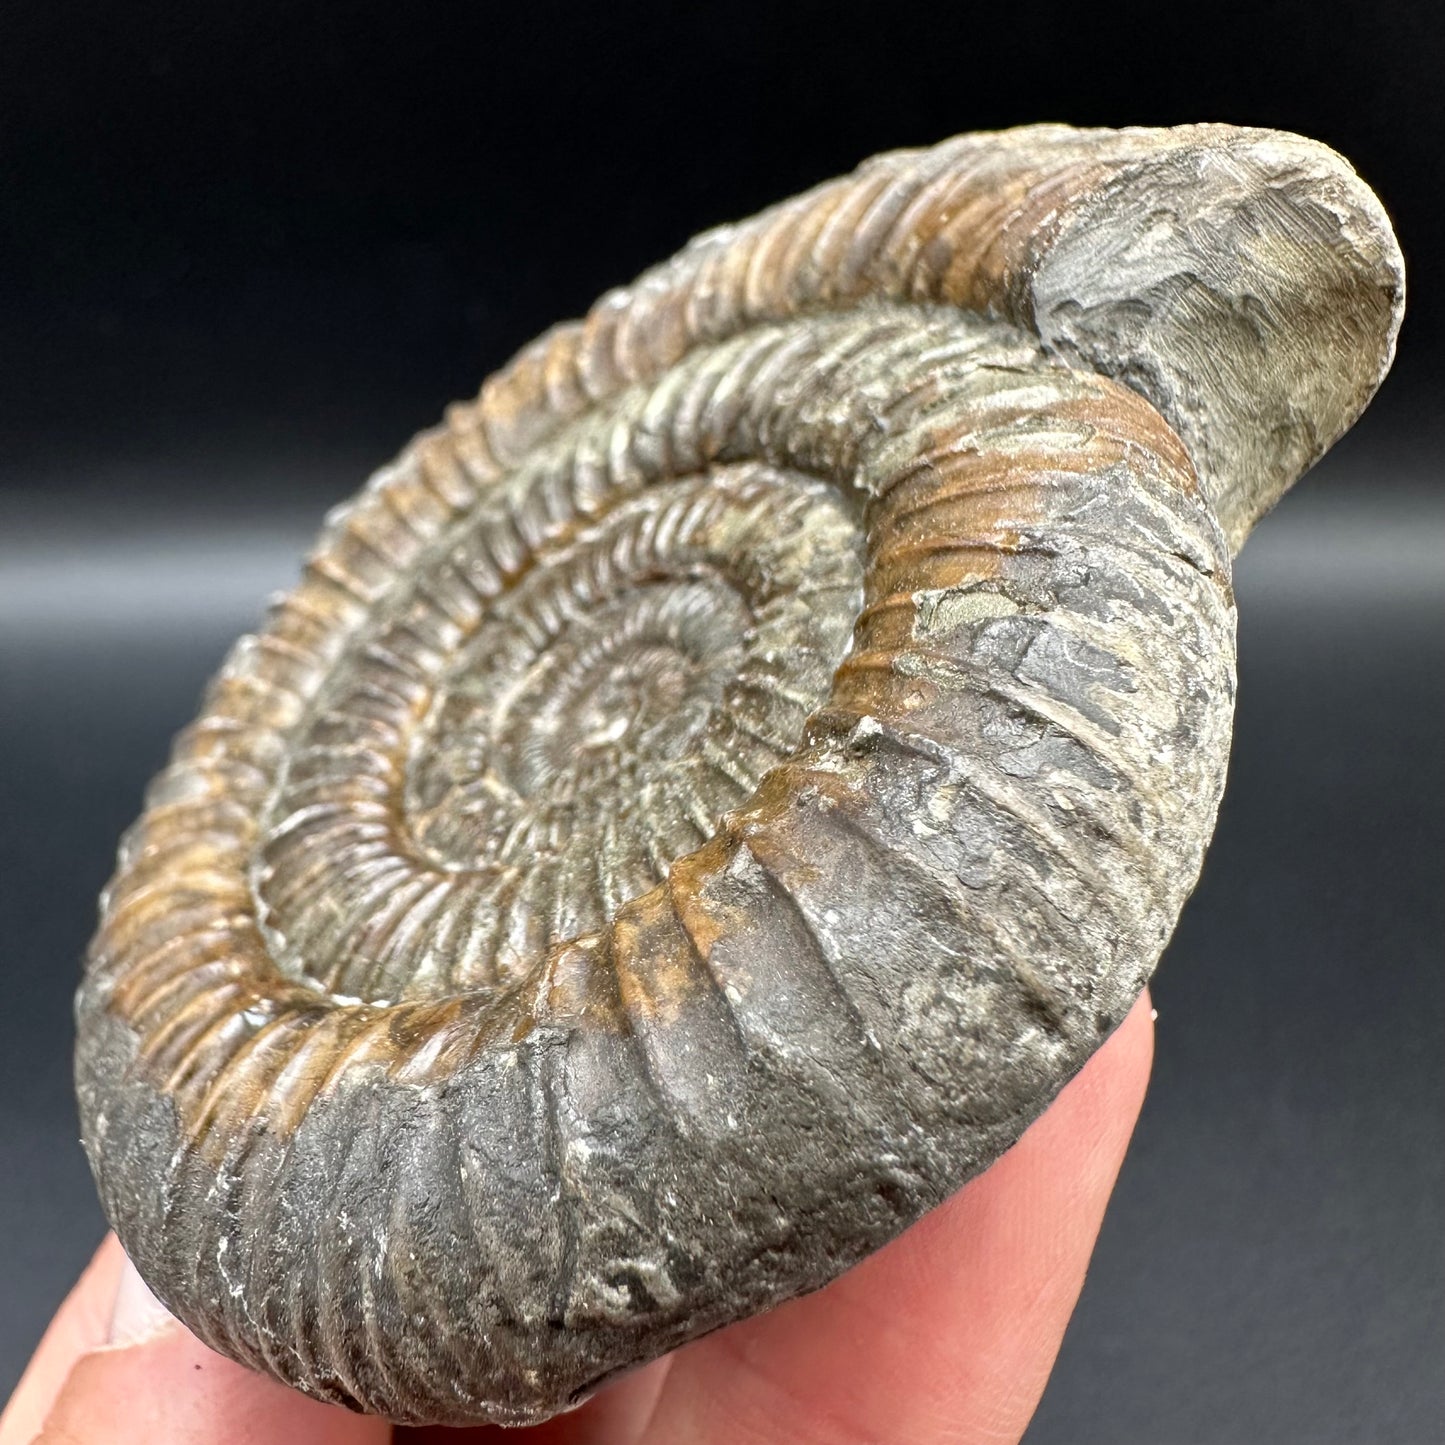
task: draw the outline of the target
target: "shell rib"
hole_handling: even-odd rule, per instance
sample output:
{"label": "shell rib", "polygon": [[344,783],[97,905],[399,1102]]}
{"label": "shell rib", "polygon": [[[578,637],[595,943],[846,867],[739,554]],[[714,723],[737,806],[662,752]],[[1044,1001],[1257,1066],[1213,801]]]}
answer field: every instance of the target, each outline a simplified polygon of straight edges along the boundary
{"label": "shell rib", "polygon": [[577,1402],[610,1375],[834,1277],[999,1157],[1107,1036],[1147,980],[1197,877],[1224,781],[1234,688],[1229,548],[1361,410],[1389,365],[1404,292],[1398,253],[1379,204],[1337,155],[1293,136],[1207,125],[1171,131],[1018,130],[889,155],[739,225],[720,229],[531,346],[329,520],[300,584],[229,657],[123,843],[78,1000],[77,1080],[86,1146],[108,1216],[157,1295],[211,1346],[317,1396],[411,1422],[531,1422]]}

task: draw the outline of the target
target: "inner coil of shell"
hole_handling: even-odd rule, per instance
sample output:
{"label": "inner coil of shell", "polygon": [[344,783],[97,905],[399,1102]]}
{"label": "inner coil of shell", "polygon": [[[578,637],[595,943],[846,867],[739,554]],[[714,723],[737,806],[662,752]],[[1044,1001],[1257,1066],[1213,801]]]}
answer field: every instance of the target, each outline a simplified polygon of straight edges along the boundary
{"label": "inner coil of shell", "polygon": [[[77,1077],[85,1140],[107,1212],[150,1286],[208,1344],[313,1394],[411,1422],[534,1421],[681,1341],[824,1282],[898,1232],[1011,1144],[1125,1013],[1150,973],[1197,875],[1223,784],[1234,687],[1229,546],[1360,410],[1388,364],[1402,294],[1397,250],[1376,202],[1337,156],[1297,138],[1217,127],[1111,134],[1046,127],[893,155],[692,247],[524,352],[331,519],[299,585],[227,660],[124,841],[78,1002]],[[1155,239],[1129,250],[1143,206]]]}

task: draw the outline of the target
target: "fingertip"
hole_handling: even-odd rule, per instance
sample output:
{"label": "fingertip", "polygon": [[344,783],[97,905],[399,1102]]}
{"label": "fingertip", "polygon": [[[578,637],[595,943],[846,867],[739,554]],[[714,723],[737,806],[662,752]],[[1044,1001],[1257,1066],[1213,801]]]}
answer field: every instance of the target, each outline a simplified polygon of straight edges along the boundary
{"label": "fingertip", "polygon": [[1036,1152],[1065,1150],[1081,1169],[1092,1162],[1101,1165],[1108,1178],[1091,1182],[1112,1184],[1142,1108],[1152,1069],[1154,1046],[1153,1004],[1147,992],[1140,996],[1120,1024],[1063,1091],[1053,1105],[1030,1128],[999,1165]]}
{"label": "fingertip", "polygon": [[114,1234],[107,1234],[54,1316],[0,1417],[0,1445],[27,1445],[37,1435],[64,1380],[79,1357],[107,1340],[118,1279],[125,1257]]}
{"label": "fingertip", "polygon": [[108,1334],[108,1343],[113,1346],[137,1344],[167,1329],[181,1327],[149,1289],[130,1260],[126,1257],[120,1269]]}
{"label": "fingertip", "polygon": [[105,1441],[107,1445],[292,1445],[384,1445],[390,1438],[389,1424],[312,1400],[213,1352],[174,1319],[153,1295],[110,1235],[60,1309],[0,1422],[0,1445],[74,1445],[80,1441]]}
{"label": "fingertip", "polygon": [[384,1445],[391,1435],[388,1423],[309,1399],[210,1350],[179,1325],[129,1344],[108,1345],[81,1356],[67,1378],[34,1445],[74,1445],[78,1441],[105,1441],[107,1445],[296,1445]]}
{"label": "fingertip", "polygon": [[1099,1062],[1106,1069],[1118,1072],[1121,1078],[1134,1080],[1142,1097],[1152,1066],[1155,1042],[1155,1027],[1160,1016],[1147,987],[1139,996],[1119,1027],[1090,1063]]}

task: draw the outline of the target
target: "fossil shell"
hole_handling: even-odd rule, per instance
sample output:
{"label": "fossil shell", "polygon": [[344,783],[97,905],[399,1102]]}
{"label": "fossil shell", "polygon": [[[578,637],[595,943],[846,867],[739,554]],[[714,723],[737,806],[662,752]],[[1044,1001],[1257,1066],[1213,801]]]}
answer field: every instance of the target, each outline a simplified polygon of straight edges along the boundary
{"label": "fossil shell", "polygon": [[533,1421],[576,1402],[612,1374],[836,1276],[1000,1156],[1108,1034],[1144,985],[1196,879],[1224,781],[1234,686],[1230,547],[1360,411],[1389,365],[1404,293],[1400,257],[1379,203],[1332,151],[1280,133],[1206,126],[1116,133],[1037,127],[876,157],[857,172],[713,234],[529,347],[330,519],[298,585],[230,655],[123,843],[78,1001],[77,1081],[86,1146],[109,1219],[157,1295],[209,1345],[315,1395],[408,1421]]}

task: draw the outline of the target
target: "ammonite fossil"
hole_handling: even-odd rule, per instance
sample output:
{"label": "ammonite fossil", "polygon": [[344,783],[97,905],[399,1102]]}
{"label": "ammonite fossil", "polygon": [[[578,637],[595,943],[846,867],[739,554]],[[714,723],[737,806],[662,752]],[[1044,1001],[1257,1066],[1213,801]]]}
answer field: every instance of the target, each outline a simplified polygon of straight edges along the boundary
{"label": "ammonite fossil", "polygon": [[532,1421],[574,1403],[614,1373],[838,1275],[1002,1154],[1119,1022],[1151,972],[1196,879],[1225,778],[1234,684],[1230,554],[1279,495],[1357,416],[1389,365],[1403,300],[1402,261],[1377,200],[1331,150],[1287,134],[1213,126],[1098,133],[1049,125],[890,154],[743,223],[719,229],[529,347],[330,519],[298,585],[230,655],[124,841],[79,997],[78,1087],[86,1145],[107,1213],[141,1273],[168,1307],[213,1347],[315,1395],[407,1421]]}

